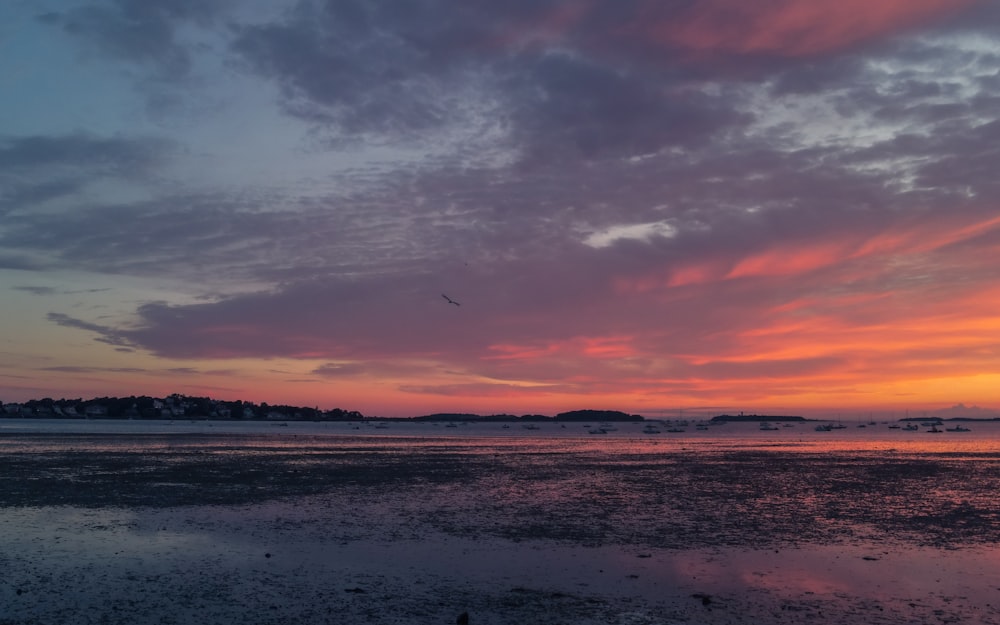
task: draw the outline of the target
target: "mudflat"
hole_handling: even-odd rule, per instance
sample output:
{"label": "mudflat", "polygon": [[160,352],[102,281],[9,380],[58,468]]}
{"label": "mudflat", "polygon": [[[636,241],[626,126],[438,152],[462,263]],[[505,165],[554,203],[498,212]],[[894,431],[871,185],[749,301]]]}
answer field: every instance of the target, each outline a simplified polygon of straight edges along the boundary
{"label": "mudflat", "polygon": [[5,434],[0,440],[0,624],[64,622],[91,623],[394,623],[455,623],[461,613],[476,623],[877,623],[958,622],[1000,623],[999,585],[991,577],[1000,537],[1000,453],[816,451],[777,448],[676,449],[625,441],[207,434]]}

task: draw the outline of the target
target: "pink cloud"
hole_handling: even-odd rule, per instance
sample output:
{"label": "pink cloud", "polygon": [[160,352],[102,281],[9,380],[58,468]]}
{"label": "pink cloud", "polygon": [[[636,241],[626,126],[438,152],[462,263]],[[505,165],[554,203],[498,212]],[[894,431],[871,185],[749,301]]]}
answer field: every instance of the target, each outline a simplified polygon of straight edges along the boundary
{"label": "pink cloud", "polygon": [[[825,237],[791,241],[783,240],[737,257],[727,250],[713,256],[675,265],[644,275],[620,277],[613,283],[618,293],[645,293],[667,289],[738,279],[803,276],[823,269],[834,268],[841,272],[842,281],[857,281],[871,275],[872,268],[855,268],[853,262],[868,260],[910,259],[914,261],[950,246],[966,243],[1000,232],[1000,217],[972,219],[948,216],[929,218],[917,216],[872,235],[867,233],[837,232]],[[972,255],[982,257],[983,250],[978,248]]]}
{"label": "pink cloud", "polygon": [[688,50],[701,55],[732,54],[760,54],[790,57],[799,57],[834,52],[926,23],[974,4],[976,0],[765,0],[757,2],[745,2],[738,0],[700,0],[678,15],[675,11],[656,2],[647,3],[642,19],[631,28],[662,44]]}
{"label": "pink cloud", "polygon": [[511,47],[539,45],[548,45],[559,41],[568,32],[576,28],[593,8],[594,2],[590,0],[580,0],[560,4],[538,16],[531,23],[523,23],[504,29],[500,33],[491,43],[500,47]]}
{"label": "pink cloud", "polygon": [[619,336],[607,336],[591,337],[582,336],[560,341],[549,341],[539,345],[495,344],[489,346],[490,355],[484,356],[484,360],[529,360],[552,357],[583,357],[596,359],[619,358],[636,355],[637,351],[632,344],[633,337]]}
{"label": "pink cloud", "polygon": [[845,243],[837,241],[828,241],[785,246],[769,250],[741,259],[725,277],[731,279],[746,277],[799,275],[835,264],[845,256]]}

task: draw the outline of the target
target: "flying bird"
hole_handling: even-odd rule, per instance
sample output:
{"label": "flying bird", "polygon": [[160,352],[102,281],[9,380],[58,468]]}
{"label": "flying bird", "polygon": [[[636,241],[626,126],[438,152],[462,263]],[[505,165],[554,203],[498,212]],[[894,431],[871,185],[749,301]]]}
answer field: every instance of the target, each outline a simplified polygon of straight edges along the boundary
{"label": "flying bird", "polygon": [[456,306],[462,305],[458,302],[453,300],[446,295],[445,294],[441,294],[441,295],[447,302]]}

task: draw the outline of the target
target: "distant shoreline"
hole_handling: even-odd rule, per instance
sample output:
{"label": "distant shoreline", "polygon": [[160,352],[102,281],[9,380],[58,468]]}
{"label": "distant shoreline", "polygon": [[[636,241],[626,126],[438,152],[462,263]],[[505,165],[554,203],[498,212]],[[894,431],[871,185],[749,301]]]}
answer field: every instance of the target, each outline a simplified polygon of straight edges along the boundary
{"label": "distant shoreline", "polygon": [[[241,418],[225,417],[210,415],[186,415],[175,417],[54,415],[50,414],[12,414],[0,412],[0,420],[54,420],[77,421],[99,420],[122,421],[208,421],[228,423],[277,423],[294,422],[317,423],[399,422],[462,423],[544,423],[637,422],[707,421],[711,423],[731,423],[785,422],[800,423],[818,422],[823,423],[840,422],[844,419],[812,418],[790,415],[718,415],[708,419],[670,418],[652,418],[639,415],[574,417],[538,415],[481,415],[469,413],[444,413],[407,417],[388,417],[359,415],[346,417],[304,417],[292,415]],[[894,419],[880,419],[881,422],[908,422],[927,423],[964,422],[981,423],[1000,422],[1000,417],[906,417]]]}

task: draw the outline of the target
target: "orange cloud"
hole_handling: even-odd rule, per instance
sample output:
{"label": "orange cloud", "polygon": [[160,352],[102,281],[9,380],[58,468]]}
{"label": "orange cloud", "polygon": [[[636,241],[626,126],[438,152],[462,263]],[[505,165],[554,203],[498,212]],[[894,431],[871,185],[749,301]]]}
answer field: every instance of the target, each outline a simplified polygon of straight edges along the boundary
{"label": "orange cloud", "polygon": [[636,355],[636,351],[632,343],[632,337],[618,336],[606,337],[576,337],[567,340],[549,342],[543,345],[494,344],[488,348],[495,354],[483,358],[487,360],[528,360],[544,358],[552,356],[583,356],[588,358],[603,359],[625,358]]}
{"label": "orange cloud", "polygon": [[868,304],[874,301],[887,299],[892,295],[888,293],[858,293],[838,296],[834,298],[828,297],[824,298],[814,296],[794,299],[769,309],[772,315],[812,309],[830,309],[842,307],[855,307]]}
{"label": "orange cloud", "polygon": [[542,346],[534,345],[498,344],[490,345],[488,349],[494,354],[484,357],[488,360],[520,360],[541,358],[555,354],[558,350],[558,345],[551,343]]}
{"label": "orange cloud", "polygon": [[1000,216],[971,223],[951,223],[950,219],[936,220],[924,220],[917,224],[898,228],[878,234],[868,239],[855,250],[851,257],[856,258],[872,255],[899,252],[912,254],[933,251],[951,244],[977,237],[990,231],[1000,225]]}
{"label": "orange cloud", "polygon": [[[1000,352],[1000,323],[1000,287],[992,289],[975,289],[961,292],[951,300],[926,300],[920,307],[900,306],[899,300],[891,294],[867,294],[838,297],[798,299],[787,306],[775,307],[764,323],[732,334],[723,352],[715,351],[686,359],[694,365],[744,364],[807,361],[830,361],[840,363],[836,368],[818,373],[840,383],[866,386],[891,385],[923,379],[972,379],[995,369]],[[812,378],[817,371],[788,371],[788,380],[801,383]],[[858,323],[854,318],[868,319],[867,323]]]}
{"label": "orange cloud", "polygon": [[[581,335],[558,340],[497,340],[483,357],[461,365],[430,355],[411,370],[382,375],[375,367],[343,379],[312,375],[315,364],[276,374],[273,362],[259,363],[235,375],[199,376],[207,394],[304,405],[337,406],[370,412],[406,415],[445,410],[490,412],[495,410],[551,413],[590,405],[656,414],[659,406],[728,405],[743,409],[818,412],[855,407],[906,406],[907,400],[948,405],[961,401],[995,405],[1000,387],[1000,287],[990,273],[1000,231],[1000,216],[993,210],[973,218],[956,214],[936,218],[919,214],[875,234],[839,231],[825,237],[784,241],[739,257],[729,248],[680,268],[669,267],[618,285],[635,293],[665,293],[649,303],[652,324],[638,334]],[[242,342],[261,339],[262,329],[254,324],[217,324],[203,331],[228,338],[235,358]],[[302,347],[297,357],[329,358],[329,350],[288,329],[282,340]],[[174,381],[163,376],[138,375],[137,390],[165,395]],[[88,392],[109,387],[87,379],[78,381]]]}
{"label": "orange cloud", "polygon": [[668,286],[681,286],[706,282],[715,279],[718,273],[718,267],[710,264],[704,264],[700,265],[692,265],[678,268],[673,272],[668,281]]}
{"label": "orange cloud", "polygon": [[765,0],[753,2],[738,0],[701,0],[692,4],[687,11],[679,15],[657,3],[651,1],[644,12],[643,23],[635,27],[655,41],[703,54],[766,54],[793,57],[799,57],[837,51],[873,39],[913,27],[972,5],[976,0]]}
{"label": "orange cloud", "polygon": [[[967,241],[995,229],[997,220],[991,219],[971,224],[938,225],[935,234],[922,240],[913,265],[919,274],[935,269],[939,260],[949,266],[942,278],[894,281],[892,277],[901,256],[895,246],[873,246],[888,260],[875,269],[888,277],[884,282],[878,274],[851,271],[847,274],[868,279],[861,284],[825,280],[816,285],[802,284],[804,292],[786,301],[757,310],[749,309],[738,323],[704,346],[673,357],[684,364],[669,381],[672,393],[689,398],[714,397],[713,401],[759,401],[782,406],[793,400],[800,406],[821,406],[833,399],[838,406],[902,405],[901,397],[920,397],[922,401],[953,402],[972,397],[984,402],[997,401],[996,371],[1000,357],[1000,287],[980,270],[989,268],[992,256],[983,254],[982,245],[947,250],[946,258],[937,258],[943,247]],[[904,241],[907,237],[888,236],[886,240]]]}
{"label": "orange cloud", "polygon": [[601,358],[621,358],[633,356],[637,353],[632,343],[632,337],[602,337],[598,338],[583,338],[578,341],[582,343],[582,353],[587,356]]}
{"label": "orange cloud", "polygon": [[614,284],[619,293],[642,293],[674,287],[679,287],[733,279],[800,276],[829,267],[837,267],[847,272],[843,277],[846,282],[864,278],[866,274],[862,272],[851,273],[847,267],[850,262],[867,258],[916,258],[989,233],[1000,228],[1000,216],[978,221],[957,221],[952,218],[913,220],[868,237],[850,233],[840,233],[825,239],[813,239],[777,243],[768,248],[733,260],[719,257],[671,267],[659,272],[638,277],[620,278]]}
{"label": "orange cloud", "polygon": [[745,277],[798,275],[835,264],[846,256],[843,242],[822,242],[818,243],[787,246],[766,251],[743,259],[735,265],[725,278],[732,279]]}

